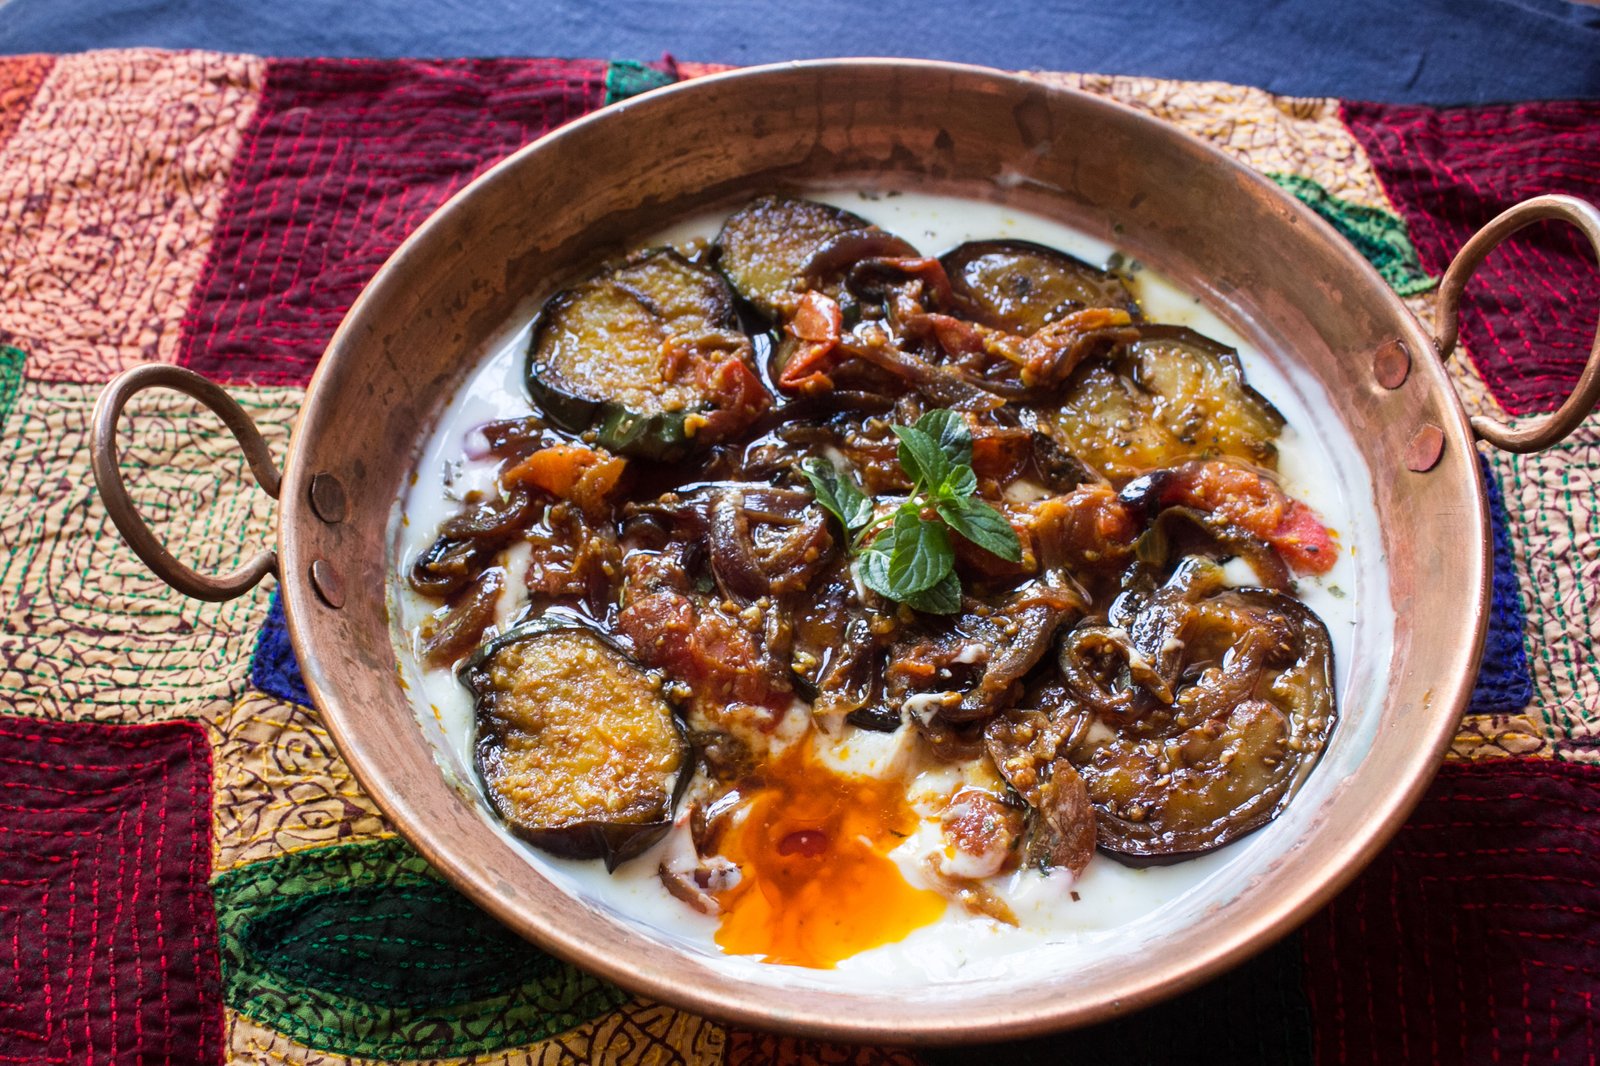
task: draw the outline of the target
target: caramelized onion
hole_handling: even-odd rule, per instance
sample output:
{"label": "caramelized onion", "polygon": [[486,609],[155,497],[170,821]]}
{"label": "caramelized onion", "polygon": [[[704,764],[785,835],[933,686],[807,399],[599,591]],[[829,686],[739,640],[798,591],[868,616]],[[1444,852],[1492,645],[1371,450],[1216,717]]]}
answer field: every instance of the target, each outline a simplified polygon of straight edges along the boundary
{"label": "caramelized onion", "polygon": [[754,548],[750,538],[749,520],[744,510],[743,492],[733,491],[715,496],[710,509],[710,563],[718,585],[726,597],[748,602],[771,592],[771,583],[755,558]]}
{"label": "caramelized onion", "polygon": [[1087,605],[1079,595],[1064,589],[1040,587],[1023,595],[1002,617],[1016,628],[1002,639],[993,641],[995,648],[978,683],[963,698],[958,706],[942,712],[947,720],[958,723],[983,720],[1009,702],[1014,688],[1047,653],[1060,626]]}
{"label": "caramelized onion", "polygon": [[955,369],[930,362],[907,352],[893,343],[885,336],[862,337],[856,332],[841,339],[840,347],[845,353],[901,379],[936,403],[964,410],[988,411],[1003,405],[1004,399],[994,389],[977,384]]}
{"label": "caramelized onion", "polygon": [[483,572],[470,589],[465,590],[445,607],[431,616],[423,630],[422,650],[425,661],[431,666],[449,666],[475,648],[485,631],[495,620],[499,595],[504,585],[505,570],[497,567]]}
{"label": "caramelized onion", "polygon": [[427,596],[444,598],[468,586],[495,549],[473,540],[454,539],[440,535],[414,562],[409,575],[409,582],[415,591]]}
{"label": "caramelized onion", "polygon": [[901,260],[917,261],[918,253],[914,246],[898,236],[875,228],[838,233],[819,244],[801,271],[806,282],[816,287],[849,272],[853,283],[856,273],[867,264],[892,264]]}
{"label": "caramelized onion", "polygon": [[515,533],[528,522],[537,506],[532,493],[518,487],[501,496],[482,501],[472,508],[449,518],[440,527],[440,537],[454,539],[479,539],[502,538]]}
{"label": "caramelized onion", "polygon": [[496,551],[532,521],[538,506],[530,493],[521,488],[500,496],[477,502],[470,509],[453,516],[441,524],[438,537],[413,564],[408,579],[414,590],[424,595],[441,598],[452,595],[475,580]]}
{"label": "caramelized onion", "polygon": [[549,431],[544,420],[534,414],[523,417],[493,421],[481,425],[478,431],[482,436],[486,446],[483,453],[501,458],[519,459],[532,452],[560,440]]}

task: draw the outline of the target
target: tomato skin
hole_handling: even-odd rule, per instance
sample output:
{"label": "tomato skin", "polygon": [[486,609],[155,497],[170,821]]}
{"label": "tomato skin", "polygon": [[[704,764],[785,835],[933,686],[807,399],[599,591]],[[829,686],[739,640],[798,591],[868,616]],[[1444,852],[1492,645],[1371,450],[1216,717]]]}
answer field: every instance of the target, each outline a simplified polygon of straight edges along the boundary
{"label": "tomato skin", "polygon": [[779,377],[779,385],[783,390],[809,395],[829,391],[833,384],[827,373],[841,337],[843,323],[842,312],[837,302],[822,293],[808,290],[785,329],[802,345],[785,365]]}
{"label": "tomato skin", "polygon": [[1279,525],[1267,539],[1297,572],[1319,574],[1327,573],[1337,561],[1339,547],[1330,532],[1320,521],[1311,509],[1299,501],[1291,500]]}
{"label": "tomato skin", "polygon": [[1271,479],[1241,464],[1215,460],[1188,463],[1174,469],[1172,478],[1162,489],[1160,501],[1164,506],[1181,505],[1207,511],[1266,541],[1298,573],[1320,574],[1328,572],[1338,560],[1338,545],[1333,535],[1308,506],[1286,495]]}
{"label": "tomato skin", "polygon": [[682,676],[690,662],[689,639],[695,625],[695,608],[689,597],[674,591],[655,591],[639,598],[624,608],[618,618],[619,628],[631,641],[640,660],[648,665]]}
{"label": "tomato skin", "polygon": [[701,363],[697,369],[697,377],[701,386],[714,401],[714,409],[705,416],[699,432],[709,435],[708,439],[724,439],[746,428],[771,405],[772,399],[755,373],[742,357],[733,356],[720,363]]}
{"label": "tomato skin", "polygon": [[573,501],[589,516],[602,515],[626,469],[627,459],[578,445],[556,444],[534,452],[502,474],[501,481],[507,488],[526,487],[537,488],[559,499]]}
{"label": "tomato skin", "polygon": [[755,709],[765,728],[775,726],[792,701],[791,694],[775,685],[762,664],[756,638],[729,615],[709,605],[697,603],[690,595],[672,589],[647,593],[625,607],[618,617],[618,626],[632,643],[640,661],[691,686],[695,705],[715,718],[726,708],[741,706]]}
{"label": "tomato skin", "polygon": [[1075,566],[1091,566],[1124,558],[1130,554],[1139,531],[1135,517],[1108,485],[1084,485],[1068,493],[1041,501],[1033,506],[1032,532],[1037,539],[1042,557],[1055,563],[1065,563]]}

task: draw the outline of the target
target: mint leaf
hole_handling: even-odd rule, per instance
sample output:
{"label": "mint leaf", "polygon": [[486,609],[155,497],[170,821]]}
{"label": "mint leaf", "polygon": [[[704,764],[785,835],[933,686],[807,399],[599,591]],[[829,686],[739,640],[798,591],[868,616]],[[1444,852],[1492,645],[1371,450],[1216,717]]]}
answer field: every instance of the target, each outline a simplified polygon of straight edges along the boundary
{"label": "mint leaf", "polygon": [[931,437],[952,465],[970,464],[972,456],[973,438],[963,418],[953,410],[940,408],[925,413],[917,422],[914,427]]}
{"label": "mint leaf", "polygon": [[887,599],[897,600],[888,575],[889,565],[895,542],[894,529],[891,527],[883,530],[859,556],[858,572],[863,584]]}
{"label": "mint leaf", "polygon": [[1021,558],[1021,544],[1015,530],[1005,518],[989,504],[969,496],[948,499],[942,498],[936,502],[936,510],[947,525],[970,542],[1007,561],[1018,562]]}
{"label": "mint leaf", "polygon": [[937,491],[940,496],[961,497],[969,497],[977,490],[977,481],[975,473],[969,465],[961,464],[953,467],[951,471]]}
{"label": "mint leaf", "polygon": [[849,530],[857,530],[870,524],[874,516],[874,507],[873,500],[861,492],[852,481],[842,480],[840,498],[846,508],[845,517]]}
{"label": "mint leaf", "polygon": [[812,457],[802,461],[800,470],[812,487],[816,501],[824,508],[831,513],[848,529],[849,523],[844,512],[844,507],[838,496],[840,480],[834,467],[824,459],[817,457]]}
{"label": "mint leaf", "polygon": [[[972,468],[973,437],[962,416],[945,408],[925,413],[914,426],[891,426],[899,441],[898,458],[903,471],[913,484],[913,495],[890,516],[875,519],[873,503],[854,482],[820,457],[809,458],[800,465],[820,504],[837,518],[854,537],[852,551],[857,554],[857,575],[864,585],[885,598],[928,613],[949,614],[960,610],[961,588],[950,531],[1000,558],[1015,562],[1021,560],[1021,542],[1008,521],[995,508],[975,497],[979,482]],[[931,506],[936,517],[922,515]]]}
{"label": "mint leaf", "polygon": [[842,477],[832,464],[819,457],[805,459],[800,468],[813,489],[817,502],[837,518],[847,532],[853,532],[869,523],[873,515],[873,502],[847,477]]}
{"label": "mint leaf", "polygon": [[[913,507],[905,507],[895,515],[895,524],[878,535],[859,558],[859,576],[865,585],[886,598],[928,613],[950,614],[960,609],[961,584],[953,569],[954,555],[944,526],[937,521],[924,521]],[[939,575],[921,589],[912,588],[932,575]]]}
{"label": "mint leaf", "polygon": [[894,539],[887,574],[891,598],[904,602],[908,597],[931,588],[952,573],[955,556],[944,524],[923,519],[914,507],[905,507],[896,516],[893,528]]}
{"label": "mint leaf", "polygon": [[916,610],[936,614],[954,614],[961,608],[961,585],[958,576],[952,571],[940,582],[928,589],[908,597],[904,602]]}
{"label": "mint leaf", "polygon": [[893,424],[892,429],[899,439],[898,457],[901,467],[919,491],[932,491],[942,484],[950,472],[950,462],[936,439],[918,428]]}

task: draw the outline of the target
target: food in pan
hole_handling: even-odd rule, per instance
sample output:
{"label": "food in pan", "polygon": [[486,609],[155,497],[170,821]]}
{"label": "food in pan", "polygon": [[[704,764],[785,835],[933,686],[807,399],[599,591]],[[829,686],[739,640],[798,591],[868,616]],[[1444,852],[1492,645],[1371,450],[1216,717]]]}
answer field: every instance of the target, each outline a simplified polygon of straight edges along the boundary
{"label": "food in pan", "polygon": [[602,857],[610,868],[640,853],[667,831],[678,793],[689,778],[692,763],[675,710],[663,690],[663,679],[643,670],[607,636],[579,616],[552,612],[493,638],[460,666],[462,680],[474,693],[478,705],[479,766],[491,803],[515,832],[550,852],[582,858]]}
{"label": "food in pan", "polygon": [[725,952],[825,967],[956,912],[1018,926],[1016,878],[1045,878],[1065,907],[1091,864],[1180,863],[1244,837],[1281,813],[1327,743],[1336,721],[1332,637],[1298,593],[1337,564],[1341,547],[1314,507],[1286,492],[1276,473],[1285,417],[1249,383],[1236,350],[1191,328],[1148,318],[1131,271],[1095,266],[1039,242],[1002,238],[965,241],[935,257],[854,212],[813,200],[769,195],[735,210],[714,238],[649,246],[608,263],[542,305],[522,364],[526,398],[478,424],[463,460],[490,474],[437,523],[407,565],[409,590],[435,607],[412,634],[426,669],[455,672],[474,700],[476,768],[491,806],[512,831],[553,854],[648,870],[677,904],[711,918]]}

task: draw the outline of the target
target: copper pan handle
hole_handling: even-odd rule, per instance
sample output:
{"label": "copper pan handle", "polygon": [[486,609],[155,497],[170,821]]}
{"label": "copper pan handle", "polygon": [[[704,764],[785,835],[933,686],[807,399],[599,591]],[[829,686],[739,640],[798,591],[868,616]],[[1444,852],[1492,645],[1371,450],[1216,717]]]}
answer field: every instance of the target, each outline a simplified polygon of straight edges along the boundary
{"label": "copper pan handle", "polygon": [[100,395],[93,415],[91,445],[93,471],[99,492],[113,521],[138,556],[163,581],[191,598],[214,602],[232,599],[250,590],[268,574],[278,574],[277,553],[266,549],[232,572],[213,576],[201,574],[173,557],[149,529],[130,498],[120,472],[116,430],[125,405],[133,395],[148,388],[167,387],[200,401],[223,420],[241,447],[257,483],[276,500],[280,492],[280,476],[267,445],[249,415],[224,390],[198,374],[176,365],[148,364],[129,369],[112,380]]}
{"label": "copper pan handle", "polygon": [[[1440,285],[1436,302],[1437,348],[1441,359],[1448,359],[1456,345],[1459,327],[1458,312],[1464,287],[1476,269],[1495,247],[1519,230],[1536,221],[1552,219],[1567,221],[1585,234],[1600,260],[1600,209],[1585,201],[1565,195],[1538,196],[1512,206],[1473,235],[1452,261]],[[1598,329],[1585,366],[1574,390],[1557,411],[1531,424],[1517,428],[1482,414],[1469,420],[1477,437],[1513,454],[1540,451],[1566,438],[1600,402],[1600,333]]]}

